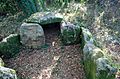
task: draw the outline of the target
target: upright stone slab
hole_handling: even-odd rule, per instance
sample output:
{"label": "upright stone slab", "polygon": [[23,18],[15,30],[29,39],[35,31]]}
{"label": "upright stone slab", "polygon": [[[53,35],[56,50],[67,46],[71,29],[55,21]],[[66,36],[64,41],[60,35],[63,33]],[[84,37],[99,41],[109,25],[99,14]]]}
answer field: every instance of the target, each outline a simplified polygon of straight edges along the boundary
{"label": "upright stone slab", "polygon": [[61,29],[62,42],[66,45],[71,44],[76,44],[80,42],[80,26],[75,25],[69,22],[63,22],[61,25],[60,29]]}
{"label": "upright stone slab", "polygon": [[45,38],[43,29],[39,24],[33,23],[23,23],[20,28],[20,35],[21,43],[26,46],[34,48],[38,48],[45,44]]}

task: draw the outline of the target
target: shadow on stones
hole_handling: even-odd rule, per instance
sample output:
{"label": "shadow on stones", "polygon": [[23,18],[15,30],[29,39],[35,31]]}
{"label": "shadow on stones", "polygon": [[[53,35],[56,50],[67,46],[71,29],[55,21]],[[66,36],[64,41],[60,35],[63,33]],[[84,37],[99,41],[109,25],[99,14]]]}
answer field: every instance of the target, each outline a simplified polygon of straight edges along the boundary
{"label": "shadow on stones", "polygon": [[45,39],[47,45],[48,43],[50,45],[54,42],[58,42],[59,41],[60,31],[60,23],[50,23],[52,24],[41,25],[43,28],[45,35],[45,37],[46,41]]}

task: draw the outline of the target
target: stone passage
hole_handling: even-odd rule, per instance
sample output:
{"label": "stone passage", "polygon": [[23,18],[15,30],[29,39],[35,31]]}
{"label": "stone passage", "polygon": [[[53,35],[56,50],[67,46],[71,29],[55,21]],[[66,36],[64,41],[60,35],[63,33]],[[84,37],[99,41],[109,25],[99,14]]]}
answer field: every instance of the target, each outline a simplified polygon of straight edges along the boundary
{"label": "stone passage", "polygon": [[26,46],[34,48],[38,48],[45,44],[45,39],[44,32],[42,28],[39,24],[31,23],[24,23],[21,25],[20,32],[21,43]]}

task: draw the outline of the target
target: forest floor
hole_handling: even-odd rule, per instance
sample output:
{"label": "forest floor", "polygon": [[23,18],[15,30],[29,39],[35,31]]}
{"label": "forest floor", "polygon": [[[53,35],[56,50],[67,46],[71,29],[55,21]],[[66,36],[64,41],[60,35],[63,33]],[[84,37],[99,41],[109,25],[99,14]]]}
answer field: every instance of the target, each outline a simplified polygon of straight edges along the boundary
{"label": "forest floor", "polygon": [[57,27],[47,27],[49,28],[45,28],[46,44],[47,44],[46,47],[45,47],[41,49],[21,49],[21,50],[18,56],[14,58],[9,59],[5,61],[7,63],[7,67],[15,69],[17,72],[18,76],[20,76],[25,79],[29,78],[32,79],[84,79],[85,75],[84,76],[84,71],[83,66],[81,61],[83,56],[80,48],[80,44],[74,45],[63,46],[60,40],[60,34],[59,36],[60,29]]}

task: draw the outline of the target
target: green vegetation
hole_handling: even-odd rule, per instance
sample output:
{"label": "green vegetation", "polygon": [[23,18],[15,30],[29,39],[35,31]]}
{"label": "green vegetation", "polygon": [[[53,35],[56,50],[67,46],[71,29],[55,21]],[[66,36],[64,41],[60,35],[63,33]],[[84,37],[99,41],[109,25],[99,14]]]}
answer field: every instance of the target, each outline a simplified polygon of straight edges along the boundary
{"label": "green vegetation", "polygon": [[99,73],[97,77],[97,79],[115,79],[115,75],[108,75],[109,71],[106,71],[103,70],[99,71]]}
{"label": "green vegetation", "polygon": [[0,0],[0,13],[5,13],[3,14],[8,13],[14,14],[18,11],[18,7],[17,4],[15,0]]}
{"label": "green vegetation", "polygon": [[96,79],[96,70],[97,72],[96,68],[96,64],[94,60],[92,59],[87,59],[85,60],[84,61],[84,67],[87,79]]}
{"label": "green vegetation", "polygon": [[20,46],[20,40],[19,35],[12,35],[8,37],[2,40],[4,41],[0,42],[0,56],[4,56],[2,57],[7,58],[14,57],[18,52],[19,54]]}

